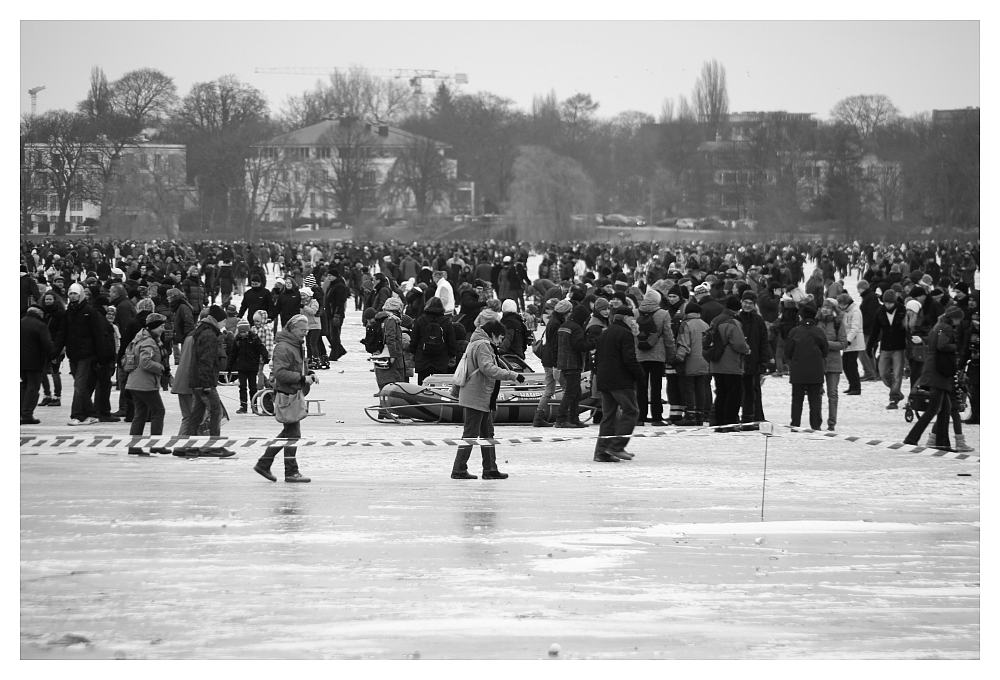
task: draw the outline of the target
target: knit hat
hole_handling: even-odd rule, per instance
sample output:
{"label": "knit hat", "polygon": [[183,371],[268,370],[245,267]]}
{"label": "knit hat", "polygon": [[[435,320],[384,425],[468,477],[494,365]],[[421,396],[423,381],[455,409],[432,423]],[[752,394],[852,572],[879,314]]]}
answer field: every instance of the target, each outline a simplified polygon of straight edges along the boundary
{"label": "knit hat", "polygon": [[832,298],[825,298],[822,303],[822,306],[828,308],[832,310],[838,310],[836,299]]}
{"label": "knit hat", "polygon": [[596,314],[602,311],[609,309],[610,305],[608,299],[604,298],[597,298],[594,303],[594,313]]}
{"label": "knit hat", "polygon": [[676,295],[680,297],[684,296],[680,286],[675,284],[667,291],[667,295],[672,295],[670,294]]}
{"label": "knit hat", "polygon": [[240,319],[237,323],[236,327],[238,331],[241,330],[249,330],[250,324],[246,319]]}
{"label": "knit hat", "polygon": [[725,306],[727,310],[735,311],[739,311],[741,309],[741,305],[740,300],[735,296],[731,295],[726,298],[725,302]]}
{"label": "knit hat", "polygon": [[686,314],[701,314],[701,306],[694,302],[689,302],[685,305],[684,312]]}
{"label": "knit hat", "polygon": [[659,292],[651,288],[650,287],[642,298],[641,303],[645,305],[649,305],[650,304],[654,305],[659,306],[661,300],[661,296]]}
{"label": "knit hat", "polygon": [[930,293],[932,297],[935,296],[943,295],[944,293],[943,289],[938,288],[934,288]]}
{"label": "knit hat", "polygon": [[695,287],[694,292],[695,295],[702,295],[710,293],[710,286],[706,283],[702,283]]}
{"label": "knit hat", "polygon": [[81,299],[85,294],[85,290],[83,286],[79,283],[73,283],[69,289],[69,293],[75,293],[81,296]]}
{"label": "knit hat", "polygon": [[751,290],[747,290],[742,293],[741,300],[750,300],[756,303],[758,298],[757,294]]}
{"label": "knit hat", "polygon": [[211,305],[208,309],[208,316],[221,323],[225,321],[227,317],[226,313],[220,306],[216,305]]}
{"label": "knit hat", "polygon": [[815,318],[817,314],[817,310],[815,306],[811,303],[807,303],[799,308],[799,314],[803,319],[808,318]]}
{"label": "knit hat", "polygon": [[895,303],[897,298],[896,292],[890,289],[884,292],[882,296],[882,302],[886,303],[890,302]]}
{"label": "knit hat", "polygon": [[44,312],[40,306],[34,305],[30,305],[26,310],[27,313],[31,314],[40,318],[44,318]]}
{"label": "knit hat", "polygon": [[286,330],[296,326],[304,325],[308,327],[309,321],[305,315],[301,314],[296,314],[289,319],[286,323],[284,327]]}
{"label": "knit hat", "polygon": [[905,306],[908,311],[912,311],[915,313],[919,313],[921,310],[921,304],[917,301],[912,299],[907,302]]}
{"label": "knit hat", "polygon": [[395,297],[389,297],[383,305],[382,309],[386,311],[395,312],[402,312],[404,307],[402,301]]}
{"label": "knit hat", "polygon": [[964,313],[962,309],[956,305],[948,307],[945,311],[943,315],[955,321],[961,321],[964,317]]}
{"label": "knit hat", "polygon": [[508,299],[502,302],[502,312],[507,313],[517,313],[517,304],[514,300]]}
{"label": "knit hat", "polygon": [[557,302],[554,308],[554,311],[559,314],[565,314],[571,311],[572,307],[572,303],[565,299]]}
{"label": "knit hat", "polygon": [[110,306],[110,299],[104,295],[100,295],[93,299],[93,303],[95,306],[106,307]]}
{"label": "knit hat", "polygon": [[837,300],[838,304],[843,305],[849,305],[853,303],[853,300],[849,294],[845,292],[838,295]]}
{"label": "knit hat", "polygon": [[965,282],[958,282],[954,287],[956,291],[959,291],[967,295],[969,294],[969,284]]}
{"label": "knit hat", "polygon": [[158,313],[152,312],[146,317],[146,322],[145,324],[147,329],[153,329],[162,326],[166,321],[166,317]]}
{"label": "knit hat", "polygon": [[155,308],[154,304],[152,300],[148,298],[145,298],[138,301],[136,305],[136,311],[140,312],[144,311],[153,312]]}
{"label": "knit hat", "polygon": [[898,294],[904,292],[900,283],[895,283],[891,285],[891,290],[895,291]]}
{"label": "knit hat", "polygon": [[172,299],[177,297],[181,295],[182,291],[176,288],[171,288],[167,289],[167,299]]}
{"label": "knit hat", "polygon": [[634,313],[631,308],[627,305],[622,305],[614,309],[614,316],[620,316],[635,317]]}
{"label": "knit hat", "polygon": [[857,284],[857,289],[859,294],[865,290],[868,290],[870,286],[867,280],[859,280]]}
{"label": "knit hat", "polygon": [[317,284],[315,277],[311,273],[303,279],[304,286],[311,287],[309,288],[316,286]]}

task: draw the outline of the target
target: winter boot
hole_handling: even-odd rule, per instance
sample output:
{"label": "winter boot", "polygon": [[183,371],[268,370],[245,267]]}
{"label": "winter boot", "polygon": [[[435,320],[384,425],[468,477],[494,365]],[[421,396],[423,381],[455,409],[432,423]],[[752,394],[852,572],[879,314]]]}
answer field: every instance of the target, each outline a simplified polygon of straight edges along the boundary
{"label": "winter boot", "polygon": [[46,395],[38,404],[38,406],[42,406],[42,407],[50,405],[52,401],[52,397],[50,395]]}
{"label": "winter boot", "polygon": [[965,438],[964,434],[955,434],[955,443],[953,450],[956,452],[966,453],[975,451],[975,449],[967,444]]}
{"label": "winter boot", "polygon": [[542,410],[538,409],[536,412],[532,425],[535,427],[551,427],[553,424],[548,422]]}
{"label": "winter boot", "polygon": [[52,407],[60,407],[61,405],[61,401],[60,397],[54,397],[47,405],[47,406]]}
{"label": "winter boot", "polygon": [[936,435],[933,431],[928,434],[926,441],[924,445],[925,448],[937,448],[937,439]]}
{"label": "winter boot", "polygon": [[451,479],[478,479],[478,477],[468,472],[468,463],[472,450],[472,445],[463,445],[458,448],[451,475]]}
{"label": "winter boot", "polygon": [[284,446],[284,456],[285,482],[308,483],[311,479],[300,474],[297,463],[296,455],[297,451],[297,447],[293,446]]}
{"label": "winter boot", "polygon": [[497,468],[495,447],[490,446],[481,447],[483,460],[483,472],[482,479],[487,480],[493,480],[508,479],[508,474],[500,472]]}
{"label": "winter boot", "polygon": [[700,425],[700,419],[698,416],[698,412],[694,411],[686,411],[684,417],[676,424],[679,426],[696,426]]}

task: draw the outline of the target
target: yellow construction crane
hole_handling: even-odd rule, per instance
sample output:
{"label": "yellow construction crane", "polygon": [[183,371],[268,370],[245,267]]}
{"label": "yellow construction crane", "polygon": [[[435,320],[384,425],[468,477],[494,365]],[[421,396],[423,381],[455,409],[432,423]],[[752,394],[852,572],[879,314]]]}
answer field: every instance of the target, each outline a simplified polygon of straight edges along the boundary
{"label": "yellow construction crane", "polygon": [[422,91],[421,84],[423,79],[430,79],[443,82],[452,81],[456,84],[468,84],[468,75],[463,73],[447,74],[437,70],[423,69],[378,69],[360,68],[346,69],[338,67],[255,67],[255,73],[270,74],[299,75],[332,75],[338,73],[348,73],[359,70],[372,77],[399,79],[407,79],[418,95]]}

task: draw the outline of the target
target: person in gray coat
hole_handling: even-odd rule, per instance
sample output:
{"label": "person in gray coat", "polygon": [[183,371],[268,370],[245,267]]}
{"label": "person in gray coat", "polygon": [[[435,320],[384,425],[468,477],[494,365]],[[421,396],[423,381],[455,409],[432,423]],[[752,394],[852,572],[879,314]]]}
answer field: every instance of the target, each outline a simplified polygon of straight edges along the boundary
{"label": "person in gray coat", "polygon": [[[515,380],[522,384],[525,379],[522,374],[499,367],[495,359],[495,350],[503,341],[506,335],[506,327],[499,321],[493,320],[488,322],[474,332],[462,360],[466,362],[467,383],[458,387],[459,404],[463,407],[464,419],[463,439],[492,439],[494,435],[494,426],[492,414],[495,409],[501,380]],[[468,472],[468,463],[473,448],[473,444],[463,444],[458,447],[451,475],[451,479],[478,479]],[[495,445],[481,445],[483,464],[483,479],[505,479],[509,476],[497,469]]]}
{"label": "person in gray coat", "polygon": [[[132,396],[135,410],[129,433],[133,436],[139,436],[143,434],[146,422],[150,422],[150,436],[162,435],[165,414],[165,410],[160,394],[160,377],[163,371],[161,360],[160,340],[166,318],[154,312],[147,315],[144,327],[125,350],[125,356],[130,352],[135,355],[135,368],[128,372],[125,388]],[[140,447],[129,447],[128,454],[146,456],[150,455]],[[151,453],[170,454],[171,450],[167,448],[157,447],[151,449]]]}

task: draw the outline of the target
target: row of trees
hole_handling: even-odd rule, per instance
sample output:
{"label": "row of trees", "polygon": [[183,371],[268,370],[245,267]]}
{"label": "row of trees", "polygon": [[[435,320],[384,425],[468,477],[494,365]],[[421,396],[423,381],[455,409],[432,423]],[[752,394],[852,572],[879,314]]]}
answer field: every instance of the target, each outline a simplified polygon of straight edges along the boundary
{"label": "row of trees", "polygon": [[[370,77],[360,67],[334,75],[273,111],[261,92],[231,75],[195,85],[181,98],[171,78],[155,69],[138,69],[110,83],[98,67],[93,72],[89,90],[75,112],[57,111],[22,119],[22,218],[27,222],[46,192],[57,197],[62,223],[71,200],[82,197],[101,206],[103,224],[128,223],[138,211],[151,217],[170,233],[180,226],[221,227],[250,234],[275,205],[299,215],[313,186],[333,197],[341,215],[356,216],[380,202],[414,198],[412,207],[423,217],[453,191],[435,144],[415,144],[400,155],[377,195],[368,181],[377,152],[361,134],[329,140],[341,153],[319,168],[293,167],[284,156],[259,154],[259,145],[283,133],[314,124],[331,115],[396,126],[447,145],[463,179],[475,181],[478,211],[513,214],[522,228],[566,234],[574,226],[573,215],[594,212],[693,217],[715,214],[721,192],[738,205],[740,212],[784,230],[807,221],[835,220],[854,230],[866,219],[892,220],[901,214],[920,224],[978,225],[979,169],[979,118],[942,127],[925,115],[902,117],[886,96],[861,95],[844,99],[833,108],[830,122],[784,121],[754,127],[733,140],[727,122],[729,106],[724,65],[706,61],[689,98],[665,99],[658,118],[637,110],[601,118],[599,102],[585,92],[561,100],[554,91],[536,97],[526,112],[510,100],[488,92],[459,93],[442,84],[430,98],[420,97],[402,83]],[[186,169],[169,162],[160,168],[132,168],[129,160],[144,131],[157,130],[155,141],[186,145]],[[803,172],[821,167],[818,196],[803,200]],[[33,143],[45,145],[52,153],[24,153]],[[731,172],[736,181],[719,183],[719,173]]]}

